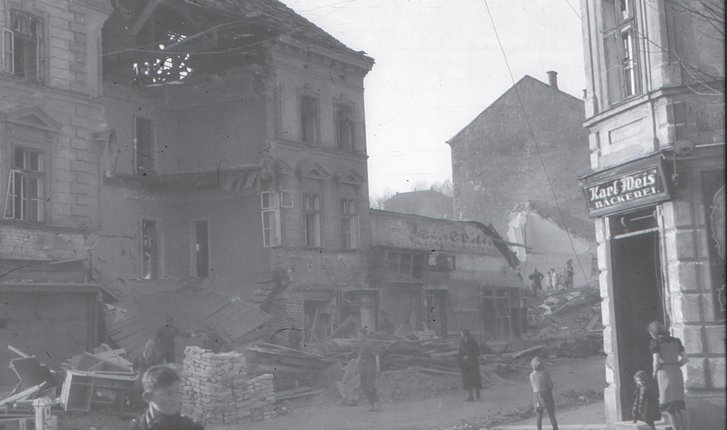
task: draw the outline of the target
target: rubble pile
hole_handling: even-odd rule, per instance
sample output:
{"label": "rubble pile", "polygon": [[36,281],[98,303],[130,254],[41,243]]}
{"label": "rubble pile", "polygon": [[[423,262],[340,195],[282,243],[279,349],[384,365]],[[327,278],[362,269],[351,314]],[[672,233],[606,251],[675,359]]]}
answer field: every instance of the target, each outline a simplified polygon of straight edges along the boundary
{"label": "rubble pile", "polygon": [[221,425],[238,424],[248,419],[263,419],[272,417],[275,398],[273,390],[272,375],[264,375],[248,380],[247,375],[247,365],[244,355],[234,352],[217,354],[194,346],[186,347],[182,373],[183,379],[182,390],[183,413],[204,424]]}
{"label": "rubble pile", "polygon": [[580,338],[590,335],[598,335],[603,328],[601,321],[600,298],[598,290],[594,288],[580,288],[575,290],[549,291],[542,301],[534,302],[530,310],[530,326],[526,338],[533,340],[566,339]]}

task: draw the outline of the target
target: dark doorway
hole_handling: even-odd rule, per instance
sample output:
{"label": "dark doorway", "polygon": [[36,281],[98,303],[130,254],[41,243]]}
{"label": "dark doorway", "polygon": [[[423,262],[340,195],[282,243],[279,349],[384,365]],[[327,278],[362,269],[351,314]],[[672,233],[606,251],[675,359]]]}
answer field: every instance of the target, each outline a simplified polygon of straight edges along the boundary
{"label": "dark doorway", "polygon": [[193,251],[195,276],[201,278],[205,278],[209,277],[209,244],[208,225],[207,221],[194,221],[194,244]]}
{"label": "dark doorway", "polygon": [[657,231],[633,233],[611,240],[613,284],[613,297],[615,313],[612,320],[616,327],[618,354],[618,363],[623,420],[631,419],[631,410],[634,389],[633,376],[637,370],[645,370],[651,374],[651,355],[648,347],[650,339],[645,327],[652,321],[663,321],[663,293],[659,260],[659,241]]}

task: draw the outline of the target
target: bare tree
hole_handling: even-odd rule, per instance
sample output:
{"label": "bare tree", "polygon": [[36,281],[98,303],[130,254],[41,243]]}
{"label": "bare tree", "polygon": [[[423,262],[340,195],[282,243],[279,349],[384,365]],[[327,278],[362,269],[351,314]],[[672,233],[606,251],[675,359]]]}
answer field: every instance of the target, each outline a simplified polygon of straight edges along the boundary
{"label": "bare tree", "polygon": [[720,35],[721,39],[724,40],[725,32],[725,4],[724,0],[699,0],[695,2],[686,2],[682,0],[666,0],[666,2],[672,10],[678,13],[685,13],[690,14],[703,21],[710,26]]}

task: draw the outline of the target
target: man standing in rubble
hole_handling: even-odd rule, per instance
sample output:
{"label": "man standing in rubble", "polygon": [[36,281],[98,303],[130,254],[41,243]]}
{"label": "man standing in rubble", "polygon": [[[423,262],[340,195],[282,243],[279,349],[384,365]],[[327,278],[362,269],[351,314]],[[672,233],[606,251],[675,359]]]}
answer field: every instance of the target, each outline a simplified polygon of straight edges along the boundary
{"label": "man standing in rubble", "polygon": [[162,360],[167,363],[175,363],[176,353],[176,346],[175,342],[176,336],[185,337],[190,337],[190,334],[183,332],[174,325],[173,318],[167,317],[164,325],[157,330],[154,340],[157,346],[157,350],[161,355]]}
{"label": "man standing in rubble", "polygon": [[360,330],[360,341],[358,363],[358,371],[360,379],[360,385],[365,395],[370,406],[369,411],[375,411],[377,407],[377,396],[375,384],[376,383],[377,369],[376,356],[369,339],[369,333],[365,327]]}

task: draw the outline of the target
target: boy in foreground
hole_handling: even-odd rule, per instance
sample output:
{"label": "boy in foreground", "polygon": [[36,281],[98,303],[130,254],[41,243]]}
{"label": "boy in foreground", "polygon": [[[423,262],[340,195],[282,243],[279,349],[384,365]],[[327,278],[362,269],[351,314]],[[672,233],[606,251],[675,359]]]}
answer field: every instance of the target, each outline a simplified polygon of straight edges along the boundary
{"label": "boy in foreground", "polygon": [[176,371],[165,365],[157,365],[149,368],[142,377],[143,390],[142,399],[149,404],[145,413],[132,421],[130,430],[204,430],[203,426],[180,414],[181,406],[181,381]]}

